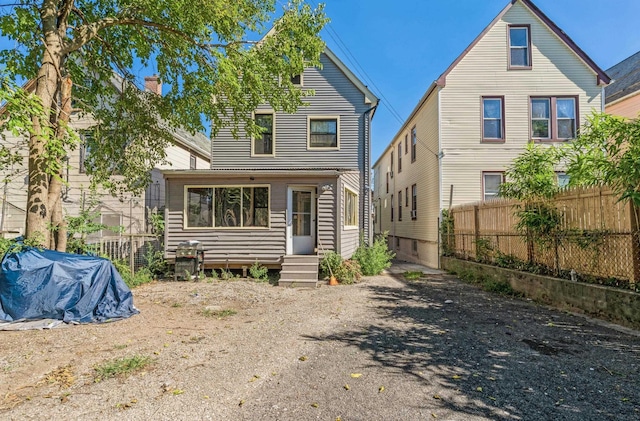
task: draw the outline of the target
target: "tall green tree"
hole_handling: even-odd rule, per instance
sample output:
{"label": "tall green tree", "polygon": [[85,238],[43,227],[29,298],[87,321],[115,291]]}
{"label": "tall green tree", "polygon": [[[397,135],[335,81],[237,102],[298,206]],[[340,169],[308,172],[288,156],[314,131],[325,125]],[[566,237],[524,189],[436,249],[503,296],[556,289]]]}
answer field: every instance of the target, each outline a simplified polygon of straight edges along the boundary
{"label": "tall green tree", "polygon": [[[79,142],[68,126],[73,104],[96,120],[95,135],[89,140],[92,158],[86,167],[94,182],[114,193],[124,190],[139,194],[148,183],[149,171],[165,158],[164,150],[170,141],[172,128],[183,127],[191,132],[204,131],[210,126],[214,136],[221,127],[230,126],[236,136],[243,127],[254,134],[257,130],[250,113],[261,103],[269,103],[274,109],[292,112],[303,103],[304,93],[290,82],[290,76],[301,73],[304,67],[318,65],[324,45],[317,35],[326,22],[322,6],[312,9],[301,0],[290,0],[278,11],[274,0],[21,0],[0,1],[0,34],[14,44],[15,48],[0,51],[0,82],[7,90],[8,118],[0,118],[0,129],[10,128],[29,137],[28,166],[29,179],[26,224],[27,238],[41,237],[44,246],[63,249],[65,235],[50,236],[50,231],[63,232],[60,194],[65,152]],[[169,88],[164,96],[139,91],[133,72],[134,67],[151,65],[154,60],[160,78]],[[30,80],[31,98],[10,82],[19,79]],[[26,109],[19,106],[29,102],[37,105]],[[261,39],[258,35],[271,28],[269,35]]]}

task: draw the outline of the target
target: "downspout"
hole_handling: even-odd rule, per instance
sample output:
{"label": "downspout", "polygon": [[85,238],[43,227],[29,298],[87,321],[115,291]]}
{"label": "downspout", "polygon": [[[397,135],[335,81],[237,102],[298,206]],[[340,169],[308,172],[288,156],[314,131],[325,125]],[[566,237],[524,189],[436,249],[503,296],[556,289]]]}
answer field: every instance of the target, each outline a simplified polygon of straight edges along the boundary
{"label": "downspout", "polygon": [[606,106],[606,95],[605,90],[606,86],[604,85],[602,86],[601,87],[601,111],[602,113],[605,112]]}
{"label": "downspout", "polygon": [[[438,195],[438,222],[442,219],[442,215],[443,179],[442,162],[444,155],[442,148],[442,138],[441,113],[442,110],[441,105],[441,88],[438,88],[438,113],[437,117],[438,121],[438,157],[437,155],[438,163],[438,184],[439,182],[438,190],[439,194]],[[440,247],[438,246],[437,255],[437,268],[441,268],[441,255]],[[440,226],[438,226],[436,231],[438,239],[438,245],[440,245]]]}
{"label": "downspout", "polygon": [[363,228],[363,237],[365,244],[372,245],[371,197],[371,159],[370,155],[371,151],[371,113],[374,112],[379,104],[379,103],[368,109],[363,113],[365,129],[364,134],[363,173],[363,184],[362,188],[363,196],[361,213]]}

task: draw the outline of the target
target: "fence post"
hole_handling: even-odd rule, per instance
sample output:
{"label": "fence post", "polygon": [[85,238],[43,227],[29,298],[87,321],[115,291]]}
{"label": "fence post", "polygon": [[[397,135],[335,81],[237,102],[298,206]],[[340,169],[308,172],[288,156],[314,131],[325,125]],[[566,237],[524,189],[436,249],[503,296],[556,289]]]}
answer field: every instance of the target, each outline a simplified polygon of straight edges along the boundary
{"label": "fence post", "polygon": [[630,223],[630,232],[632,247],[632,263],[633,273],[630,282],[632,288],[637,283],[640,278],[640,230],[638,218],[638,208],[634,205],[632,201],[629,201]]}
{"label": "fence post", "polygon": [[134,275],[135,270],[134,259],[134,252],[133,235],[130,235],[129,238],[130,249],[129,256],[129,262],[131,274]]}
{"label": "fence post", "polygon": [[478,255],[477,251],[478,245],[478,241],[480,238],[480,234],[479,213],[479,205],[474,205],[474,232],[475,246],[474,255],[476,259],[478,259]]}

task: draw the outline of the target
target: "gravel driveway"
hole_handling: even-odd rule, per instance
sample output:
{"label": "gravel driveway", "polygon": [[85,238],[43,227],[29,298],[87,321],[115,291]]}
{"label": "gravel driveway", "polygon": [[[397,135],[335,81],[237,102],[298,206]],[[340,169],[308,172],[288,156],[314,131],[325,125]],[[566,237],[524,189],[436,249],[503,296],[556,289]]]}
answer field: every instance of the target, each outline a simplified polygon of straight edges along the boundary
{"label": "gravel driveway", "polygon": [[[417,281],[406,282],[393,275],[365,278],[359,285],[303,289],[281,288],[249,281],[161,282],[134,289],[135,302],[142,314],[111,324],[73,326],[43,331],[0,332],[0,419],[255,420],[482,420],[505,419],[536,420],[640,420],[640,338],[638,332],[616,328],[526,302],[487,294],[450,276],[433,273]],[[152,364],[141,371],[96,382],[94,367],[114,359],[135,356],[152,357]]]}

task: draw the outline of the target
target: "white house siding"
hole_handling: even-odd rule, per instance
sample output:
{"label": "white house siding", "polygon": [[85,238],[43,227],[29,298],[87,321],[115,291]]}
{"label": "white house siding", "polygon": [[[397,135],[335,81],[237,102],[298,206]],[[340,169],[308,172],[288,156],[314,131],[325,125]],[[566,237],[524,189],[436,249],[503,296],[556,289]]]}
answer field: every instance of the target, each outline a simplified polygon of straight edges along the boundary
{"label": "white house siding", "polygon": [[[437,91],[434,91],[426,100],[374,166],[375,184],[374,204],[378,213],[374,227],[374,233],[388,232],[390,248],[396,252],[397,258],[437,266],[438,233],[437,220],[439,211],[438,178],[438,108]],[[417,188],[417,219],[411,220],[411,188],[414,183]],[[416,126],[417,137],[416,160],[411,163],[411,129]],[[389,179],[389,194],[386,193],[386,174],[390,169],[391,150],[394,157],[394,177]],[[398,221],[398,191],[402,191],[402,221]],[[398,171],[398,142],[402,142],[402,171]],[[391,197],[392,193],[394,197],[394,221],[391,221]],[[408,148],[405,148],[405,135],[408,135]],[[409,196],[408,206],[406,200],[407,188]]]}
{"label": "white house siding", "polygon": [[[445,209],[448,205],[450,185],[453,185],[453,205],[482,200],[482,171],[504,171],[523,150],[530,138],[529,96],[578,96],[579,125],[585,122],[586,117],[594,110],[601,110],[601,87],[597,86],[596,74],[561,40],[521,3],[517,2],[509,10],[462,59],[446,78],[446,85],[441,92],[441,142],[444,155],[442,163],[442,184],[441,207]],[[482,133],[481,104],[483,96],[504,96],[506,142],[502,144],[481,144]],[[532,44],[532,70],[507,70],[508,48],[508,24],[530,24]]]}

